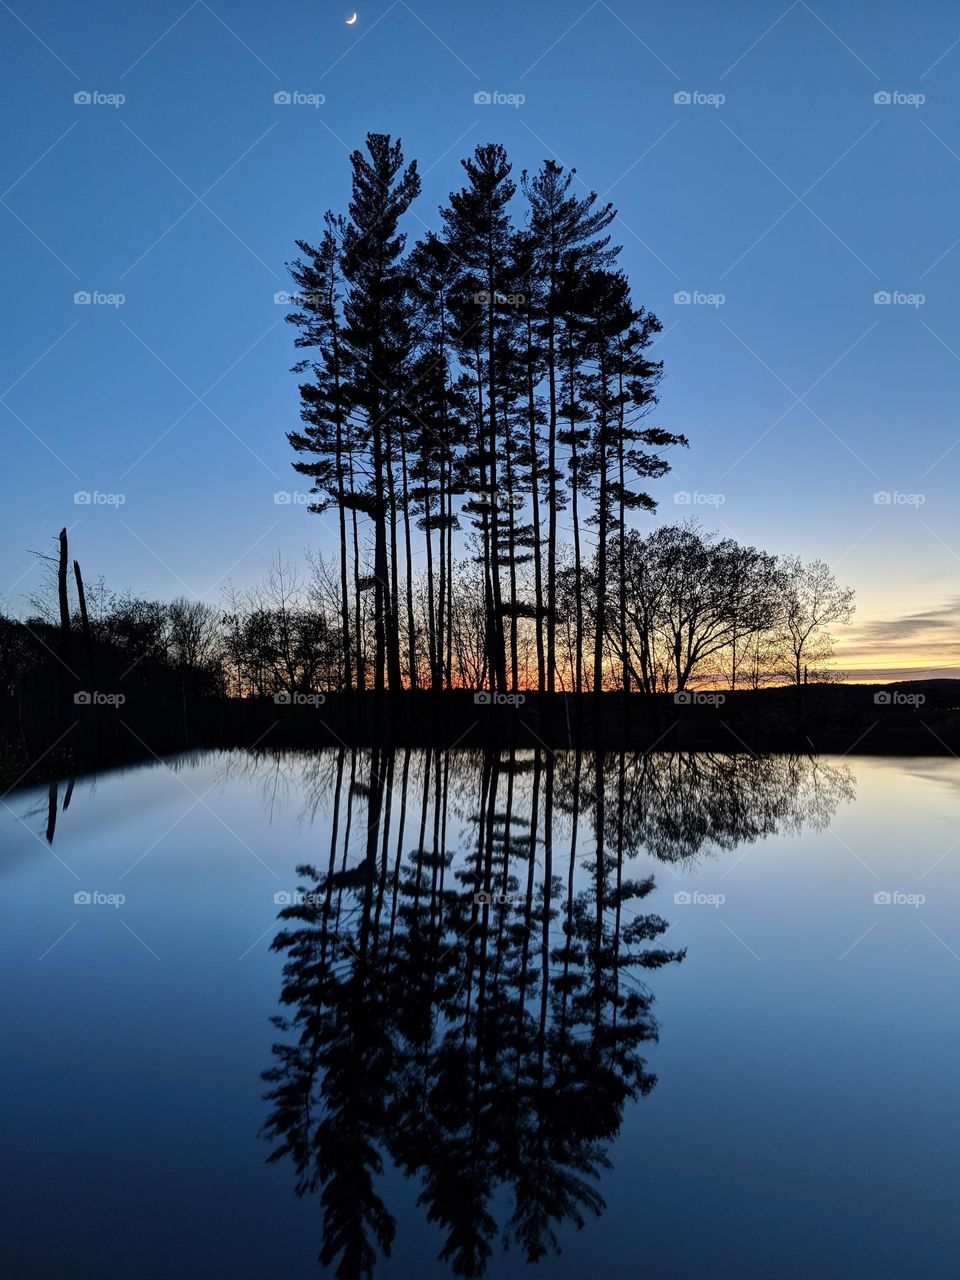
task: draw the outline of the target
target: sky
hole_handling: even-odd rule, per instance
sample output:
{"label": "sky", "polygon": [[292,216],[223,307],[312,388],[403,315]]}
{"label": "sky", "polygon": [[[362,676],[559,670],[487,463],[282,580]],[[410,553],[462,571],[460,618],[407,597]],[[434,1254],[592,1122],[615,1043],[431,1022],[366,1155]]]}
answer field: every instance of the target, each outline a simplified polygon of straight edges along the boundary
{"label": "sky", "polygon": [[707,528],[777,553],[824,559],[857,594],[858,615],[839,643],[838,660],[857,678],[960,674],[960,549],[956,496],[960,451],[960,13],[950,3],[675,0],[658,6],[633,0],[490,0],[478,6],[428,0],[357,0],[358,9],[328,0],[156,0],[151,4],[0,0],[0,273],[7,321],[0,351],[0,429],[3,441],[0,602],[21,614],[62,525],[87,577],[160,599],[185,594],[218,603],[224,586],[258,582],[279,552],[298,560],[306,546],[331,547],[331,525],[275,495],[304,493],[285,434],[299,423],[292,333],[274,296],[288,289],[295,238],[318,239],[324,210],[346,207],[350,153],[371,130],[395,134],[420,167],[424,190],[405,227],[412,238],[439,223],[437,209],[461,182],[460,160],[480,142],[503,141],[517,173],[553,157],[620,210],[616,230],[636,298],[664,323],[655,353],[666,367],[656,424],[690,437],[668,476],[652,486],[660,523],[697,516]]}

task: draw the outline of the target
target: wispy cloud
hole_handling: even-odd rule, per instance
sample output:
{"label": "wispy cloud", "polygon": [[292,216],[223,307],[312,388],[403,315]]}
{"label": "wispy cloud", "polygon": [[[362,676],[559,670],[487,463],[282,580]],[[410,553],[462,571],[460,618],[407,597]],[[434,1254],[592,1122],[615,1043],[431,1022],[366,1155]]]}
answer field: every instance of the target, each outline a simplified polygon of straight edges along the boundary
{"label": "wispy cloud", "polygon": [[894,642],[910,639],[922,639],[934,641],[945,632],[952,632],[954,649],[960,648],[960,594],[935,607],[919,612],[904,615],[890,619],[874,621],[865,625],[861,631],[863,641],[874,641],[879,643]]}
{"label": "wispy cloud", "polygon": [[837,641],[837,661],[850,672],[850,678],[883,680],[906,679],[960,678],[960,595],[955,595],[930,608],[858,624]]}

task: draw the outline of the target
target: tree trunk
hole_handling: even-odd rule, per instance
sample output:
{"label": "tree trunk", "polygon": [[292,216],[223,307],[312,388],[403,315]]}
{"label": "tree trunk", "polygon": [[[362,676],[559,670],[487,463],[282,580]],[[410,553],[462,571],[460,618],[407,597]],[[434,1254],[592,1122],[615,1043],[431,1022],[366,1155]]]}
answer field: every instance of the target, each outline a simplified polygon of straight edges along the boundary
{"label": "tree trunk", "polygon": [[404,434],[401,430],[400,438],[403,508],[402,512],[404,529],[406,580],[406,596],[409,684],[411,689],[417,688],[416,649],[416,633],[414,619],[412,569],[412,555],[409,508],[409,482],[406,449]]}
{"label": "tree trunk", "polygon": [[506,690],[506,657],[503,624],[502,589],[500,578],[499,528],[497,506],[497,451],[498,437],[496,407],[497,397],[497,384],[495,358],[494,315],[496,288],[495,264],[492,257],[488,257],[487,348],[488,399],[489,419],[489,482],[487,494],[490,516],[490,567],[492,603],[490,660],[494,689]]}
{"label": "tree trunk", "polygon": [[607,446],[606,375],[603,357],[601,352],[599,378],[601,399],[600,420],[598,427],[598,461],[599,473],[596,608],[593,691],[595,696],[602,692],[603,680],[603,646],[606,623],[607,551],[609,505],[607,466]]}
{"label": "tree trunk", "polygon": [[[432,498],[429,487],[429,481],[424,478],[424,528],[427,571],[427,644],[430,675],[430,688],[436,690],[439,686],[437,652],[437,632],[434,590],[435,584],[432,536],[431,506]],[[442,565],[441,559],[441,578],[440,593],[442,597],[443,584]],[[442,479],[440,485],[440,501],[442,505]],[[442,600],[439,607],[442,619]]]}
{"label": "tree trunk", "polygon": [[556,563],[557,517],[556,451],[557,421],[554,301],[556,288],[554,271],[551,267],[548,303],[548,344],[547,348],[549,403],[548,432],[548,504],[547,593],[547,691],[553,694],[556,686]]}
{"label": "tree trunk", "polygon": [[69,605],[67,590],[68,552],[67,529],[62,528],[59,535],[58,590],[61,657],[65,665],[68,662],[71,648],[71,635]]}
{"label": "tree trunk", "polygon": [[398,579],[397,502],[393,436],[393,430],[389,425],[385,434],[386,448],[387,482],[390,547],[390,582],[386,626],[388,686],[391,692],[399,692],[402,688],[402,673],[400,660],[399,587]]}
{"label": "tree trunk", "polygon": [[544,613],[542,563],[542,541],[540,531],[540,485],[538,450],[539,440],[537,435],[532,326],[531,312],[527,309],[527,403],[531,461],[531,490],[533,533],[535,608],[535,634],[538,670],[538,691],[542,693],[545,688],[545,656],[543,631]]}
{"label": "tree trunk", "polygon": [[73,560],[73,568],[77,589],[82,633],[87,663],[89,681],[91,690],[96,689],[96,677],[94,652],[89,622],[84,586],[78,560]]}
{"label": "tree trunk", "polygon": [[621,371],[619,382],[621,397],[618,419],[619,493],[618,527],[620,554],[618,570],[619,602],[619,617],[622,652],[622,690],[625,697],[630,694],[630,670],[626,645],[627,628],[626,623],[626,566],[625,543],[626,532],[625,523],[625,471],[624,412],[622,400],[623,382]]}
{"label": "tree trunk", "polygon": [[574,545],[574,587],[576,622],[575,667],[574,687],[577,695],[583,694],[583,666],[584,620],[582,582],[582,558],[579,513],[579,460],[577,450],[575,412],[574,361],[571,348],[568,372],[569,376],[571,458],[571,504]]}

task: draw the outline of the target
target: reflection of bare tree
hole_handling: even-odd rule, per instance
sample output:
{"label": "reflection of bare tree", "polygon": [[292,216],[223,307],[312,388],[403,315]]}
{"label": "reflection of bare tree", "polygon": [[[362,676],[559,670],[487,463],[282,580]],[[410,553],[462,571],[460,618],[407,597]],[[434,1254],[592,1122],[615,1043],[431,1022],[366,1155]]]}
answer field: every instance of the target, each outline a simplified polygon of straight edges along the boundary
{"label": "reflection of bare tree", "polygon": [[[645,850],[664,861],[687,860],[710,848],[731,849],[769,835],[822,829],[829,824],[839,804],[854,799],[855,775],[845,761],[800,755],[767,756],[662,752],[607,757],[602,765],[606,845],[633,854]],[[578,774],[580,762],[569,756],[560,760],[566,777]],[[579,784],[566,788],[579,794]]]}
{"label": "reflection of bare tree", "polygon": [[269,818],[296,803],[300,809],[299,820],[306,825],[313,822],[332,797],[336,795],[335,783],[338,766],[338,752],[332,750],[314,751],[285,750],[220,752],[217,764],[217,779],[220,786],[240,783],[259,792],[264,810]]}
{"label": "reflection of bare tree", "polygon": [[[651,891],[653,883],[623,877],[624,845],[603,851],[605,795],[594,796],[595,855],[574,876],[580,801],[574,802],[565,879],[554,872],[562,858],[554,836],[559,765],[540,753],[472,756],[471,766],[448,753],[374,753],[339,755],[328,867],[303,866],[303,899],[280,912],[287,924],[273,944],[286,958],[274,1064],[266,1074],[271,1112],[264,1131],[273,1143],[272,1159],[291,1158],[299,1194],[319,1194],[324,1217],[320,1261],[343,1277],[371,1275],[378,1251],[390,1251],[395,1225],[377,1186],[385,1157],[421,1185],[420,1204],[445,1237],[441,1254],[457,1275],[482,1275],[500,1232],[493,1213],[498,1191],[506,1191],[512,1203],[502,1233],[534,1261],[556,1244],[559,1225],[603,1210],[597,1184],[627,1101],[649,1091],[654,1082],[640,1051],[656,1035],[651,996],[638,974],[681,957],[650,945],[668,926],[656,915],[627,913]],[[447,844],[453,790],[463,799],[469,851],[457,855]],[[419,803],[408,804],[415,768],[421,785]],[[348,866],[349,849],[363,856]]]}

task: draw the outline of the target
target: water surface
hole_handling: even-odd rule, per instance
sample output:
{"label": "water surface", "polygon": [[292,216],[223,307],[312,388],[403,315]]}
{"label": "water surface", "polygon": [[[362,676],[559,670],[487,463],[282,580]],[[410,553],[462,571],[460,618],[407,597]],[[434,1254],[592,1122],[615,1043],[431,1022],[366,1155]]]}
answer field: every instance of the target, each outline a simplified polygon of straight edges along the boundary
{"label": "water surface", "polygon": [[504,1276],[956,1277],[959,1257],[957,1103],[960,995],[960,761],[798,757],[348,752],[202,754],[20,794],[0,808],[4,1050],[0,1064],[5,1190],[0,1200],[2,1275],[16,1277]]}

